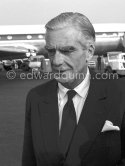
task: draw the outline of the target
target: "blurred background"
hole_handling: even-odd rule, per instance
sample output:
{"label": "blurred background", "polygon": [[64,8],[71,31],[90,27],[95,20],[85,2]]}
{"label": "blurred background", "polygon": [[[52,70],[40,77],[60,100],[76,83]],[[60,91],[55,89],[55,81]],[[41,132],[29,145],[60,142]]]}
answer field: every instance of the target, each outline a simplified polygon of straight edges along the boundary
{"label": "blurred background", "polygon": [[80,12],[88,16],[93,23],[125,23],[125,16],[124,12],[125,6],[125,1],[123,0],[94,0],[65,0],[61,1],[57,0],[1,0],[0,3],[0,25],[19,25],[40,24],[45,24],[48,20],[52,18],[61,12],[70,11],[75,11]]}

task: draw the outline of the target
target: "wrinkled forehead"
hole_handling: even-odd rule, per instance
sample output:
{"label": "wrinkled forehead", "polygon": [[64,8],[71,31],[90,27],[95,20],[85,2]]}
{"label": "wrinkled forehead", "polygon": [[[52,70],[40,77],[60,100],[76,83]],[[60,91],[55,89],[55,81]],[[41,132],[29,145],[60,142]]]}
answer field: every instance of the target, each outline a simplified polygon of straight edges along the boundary
{"label": "wrinkled forehead", "polygon": [[84,42],[86,42],[87,41],[85,37],[81,32],[81,31],[73,27],[64,27],[66,28],[62,28],[54,30],[47,30],[46,33],[45,38],[47,46],[48,45],[55,44],[53,45],[58,44],[62,44],[67,45],[65,44],[75,43],[82,40]]}

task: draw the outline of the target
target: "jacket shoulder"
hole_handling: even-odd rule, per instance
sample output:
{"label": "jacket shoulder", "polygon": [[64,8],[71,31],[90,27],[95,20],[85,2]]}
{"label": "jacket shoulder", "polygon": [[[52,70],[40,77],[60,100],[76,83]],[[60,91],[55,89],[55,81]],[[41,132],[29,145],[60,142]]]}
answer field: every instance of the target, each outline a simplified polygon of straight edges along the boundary
{"label": "jacket shoulder", "polygon": [[44,94],[48,94],[52,92],[50,91],[54,91],[56,89],[57,85],[57,81],[53,79],[54,80],[51,80],[45,83],[39,85],[33,88],[28,92],[27,96],[28,98],[32,98],[33,97],[34,98],[40,96],[41,97],[46,95]]}

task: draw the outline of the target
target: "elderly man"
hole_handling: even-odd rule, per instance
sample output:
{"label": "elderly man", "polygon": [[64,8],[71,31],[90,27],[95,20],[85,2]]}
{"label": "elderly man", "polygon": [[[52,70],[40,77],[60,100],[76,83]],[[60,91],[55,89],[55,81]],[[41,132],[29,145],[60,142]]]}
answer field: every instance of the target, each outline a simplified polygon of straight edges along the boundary
{"label": "elderly man", "polygon": [[28,94],[26,104],[25,130],[24,133],[24,142],[22,160],[22,166],[109,166],[124,165],[125,151],[125,119],[123,115],[124,111],[120,105],[120,94],[112,80],[103,80],[100,78],[89,69],[86,62],[93,56],[95,48],[95,32],[91,23],[87,17],[79,13],[66,12],[68,13],[63,13],[49,21],[46,25],[46,34],[45,38],[46,42],[46,48],[51,62],[54,79],[31,90]]}

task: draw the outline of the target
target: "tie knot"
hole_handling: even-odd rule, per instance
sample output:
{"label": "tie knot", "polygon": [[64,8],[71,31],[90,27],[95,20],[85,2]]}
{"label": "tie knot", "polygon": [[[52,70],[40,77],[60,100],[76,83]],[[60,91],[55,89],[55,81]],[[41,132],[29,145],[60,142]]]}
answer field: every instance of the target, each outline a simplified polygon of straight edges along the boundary
{"label": "tie knot", "polygon": [[72,98],[76,95],[76,91],[74,90],[70,90],[67,92],[68,98],[68,100],[72,100]]}

